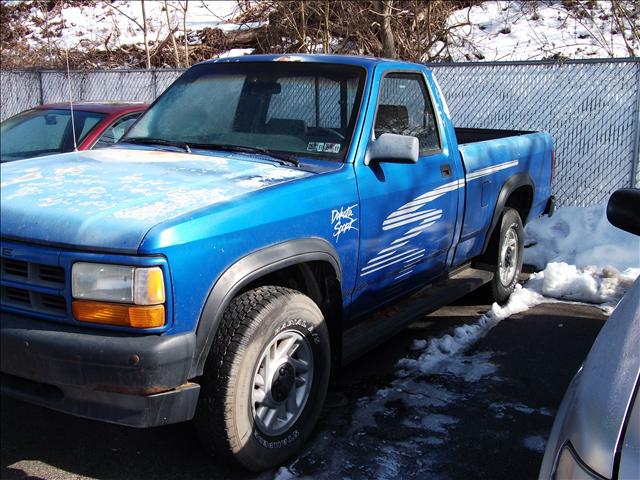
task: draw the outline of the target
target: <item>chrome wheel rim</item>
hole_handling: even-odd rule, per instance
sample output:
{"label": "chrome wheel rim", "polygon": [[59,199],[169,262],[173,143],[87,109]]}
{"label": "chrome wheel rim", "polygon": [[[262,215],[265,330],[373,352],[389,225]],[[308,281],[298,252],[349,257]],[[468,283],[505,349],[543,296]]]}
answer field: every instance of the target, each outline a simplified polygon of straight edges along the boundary
{"label": "chrome wheel rim", "polygon": [[298,418],[305,407],[310,391],[313,378],[313,355],[310,344],[302,334],[294,330],[289,330],[280,333],[269,343],[262,353],[254,375],[251,403],[255,425],[263,434],[274,436],[281,434],[290,428]]}
{"label": "chrome wheel rim", "polygon": [[516,231],[511,227],[506,233],[502,246],[500,254],[499,274],[502,285],[509,286],[514,279],[516,273],[518,262],[518,239]]}

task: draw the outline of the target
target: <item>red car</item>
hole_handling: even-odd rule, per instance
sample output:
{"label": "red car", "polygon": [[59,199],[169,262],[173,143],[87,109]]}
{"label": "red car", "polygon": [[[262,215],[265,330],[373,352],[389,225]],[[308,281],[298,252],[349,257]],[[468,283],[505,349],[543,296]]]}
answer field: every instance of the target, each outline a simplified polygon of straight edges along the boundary
{"label": "red car", "polygon": [[20,113],[0,123],[0,163],[40,156],[74,151],[73,131],[75,131],[77,150],[83,150],[108,147],[117,142],[128,129],[147,108],[148,104],[138,103],[79,102],[73,104],[73,126],[71,120],[71,109],[69,103],[50,104],[42,105]]}

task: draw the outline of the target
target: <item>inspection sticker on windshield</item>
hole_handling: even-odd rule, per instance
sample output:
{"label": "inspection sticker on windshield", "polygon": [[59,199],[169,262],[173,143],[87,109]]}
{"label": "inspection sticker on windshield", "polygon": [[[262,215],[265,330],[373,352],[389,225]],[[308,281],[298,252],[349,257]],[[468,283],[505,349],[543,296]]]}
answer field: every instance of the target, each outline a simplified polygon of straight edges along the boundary
{"label": "inspection sticker on windshield", "polygon": [[336,154],[340,152],[341,144],[337,143],[319,142],[309,142],[307,147],[307,151],[322,153],[334,153]]}

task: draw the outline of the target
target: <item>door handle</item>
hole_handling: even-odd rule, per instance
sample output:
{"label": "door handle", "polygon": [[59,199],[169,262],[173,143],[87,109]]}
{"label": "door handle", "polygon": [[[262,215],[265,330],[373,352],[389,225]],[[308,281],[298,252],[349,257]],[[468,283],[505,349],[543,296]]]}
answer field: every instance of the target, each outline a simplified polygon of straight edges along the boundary
{"label": "door handle", "polygon": [[449,164],[444,164],[440,166],[440,168],[441,174],[443,178],[447,178],[451,176],[451,168]]}

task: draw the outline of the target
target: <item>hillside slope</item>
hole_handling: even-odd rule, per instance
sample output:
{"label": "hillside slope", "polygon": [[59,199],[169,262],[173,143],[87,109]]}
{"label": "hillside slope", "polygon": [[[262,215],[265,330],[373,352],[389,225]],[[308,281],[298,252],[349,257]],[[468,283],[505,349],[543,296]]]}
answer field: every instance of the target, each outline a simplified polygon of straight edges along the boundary
{"label": "hillside slope", "polygon": [[332,3],[257,1],[187,1],[61,0],[45,2],[32,1],[5,1],[0,4],[0,36],[3,69],[40,68],[60,68],[66,61],[67,53],[74,68],[159,67],[183,67],[206,58],[260,52],[346,53],[382,56],[385,52],[381,34],[386,16],[395,39],[395,55],[413,61],[468,61],[627,57],[640,55],[640,3],[635,0],[553,0],[522,1],[434,0],[430,2],[387,0],[388,11],[381,13],[371,8],[372,2]]}

